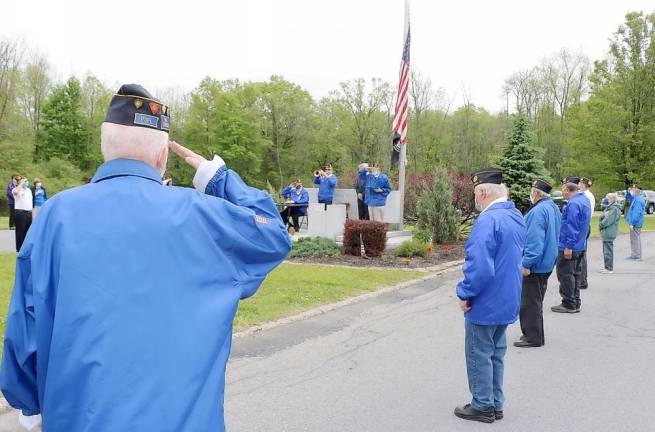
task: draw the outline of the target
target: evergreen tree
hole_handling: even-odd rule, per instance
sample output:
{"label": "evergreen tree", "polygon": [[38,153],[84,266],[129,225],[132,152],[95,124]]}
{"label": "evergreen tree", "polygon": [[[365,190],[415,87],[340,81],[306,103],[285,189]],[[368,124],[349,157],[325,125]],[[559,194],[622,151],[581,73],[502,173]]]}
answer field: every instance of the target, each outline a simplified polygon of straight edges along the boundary
{"label": "evergreen tree", "polygon": [[435,171],[433,178],[433,182],[422,190],[417,198],[416,212],[418,220],[418,229],[417,238],[424,240],[430,240],[434,243],[441,243],[453,241],[457,239],[459,232],[459,217],[455,208],[452,202],[452,191],[453,187],[449,177],[445,169],[440,168]]}
{"label": "evergreen tree", "polygon": [[64,84],[56,87],[44,105],[41,119],[42,121],[43,139],[38,143],[42,147],[35,153],[41,158],[48,160],[54,157],[66,158],[81,170],[87,170],[90,164],[89,149],[86,136],[87,132],[81,106],[82,98],[80,82],[76,78],[72,77]]}
{"label": "evergreen tree", "polygon": [[538,178],[548,179],[541,153],[538,149],[532,146],[533,137],[530,129],[530,125],[524,114],[520,113],[515,116],[512,127],[508,135],[508,142],[497,161],[498,167],[503,171],[503,181],[510,190],[511,198],[522,212],[526,210],[531,206],[529,197],[532,183]]}

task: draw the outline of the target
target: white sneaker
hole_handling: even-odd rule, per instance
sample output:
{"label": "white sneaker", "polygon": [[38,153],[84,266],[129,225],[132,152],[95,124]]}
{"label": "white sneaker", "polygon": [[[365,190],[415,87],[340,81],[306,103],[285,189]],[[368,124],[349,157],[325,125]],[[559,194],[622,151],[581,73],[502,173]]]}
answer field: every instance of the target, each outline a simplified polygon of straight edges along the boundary
{"label": "white sneaker", "polygon": [[612,270],[604,269],[599,272],[602,274],[613,274],[613,271]]}

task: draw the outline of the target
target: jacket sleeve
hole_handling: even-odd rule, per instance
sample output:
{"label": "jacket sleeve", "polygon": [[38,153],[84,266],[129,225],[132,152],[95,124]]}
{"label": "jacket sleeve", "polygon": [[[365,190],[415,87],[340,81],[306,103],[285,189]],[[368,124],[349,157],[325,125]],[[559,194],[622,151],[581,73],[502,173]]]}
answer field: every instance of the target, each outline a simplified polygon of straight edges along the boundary
{"label": "jacket sleeve", "polygon": [[315,176],[313,182],[315,184],[320,185],[320,176]]}
{"label": "jacket sleeve", "polygon": [[15,282],[8,314],[3,353],[2,366],[0,372],[0,387],[6,399],[12,407],[22,410],[23,415],[31,416],[40,414],[40,408],[37,385],[35,316],[31,274],[31,260],[28,256],[19,255],[17,260]]}
{"label": "jacket sleeve", "polygon": [[495,275],[495,258],[496,248],[494,220],[489,217],[480,217],[475,223],[468,241],[466,242],[465,251],[466,255],[463,270],[464,279],[456,286],[457,296],[462,300],[472,299],[487,287],[488,283]]}
{"label": "jacket sleeve", "polygon": [[599,224],[599,229],[602,230],[612,225],[617,222],[620,217],[620,213],[617,207],[613,206],[609,210],[605,216],[601,217]]}
{"label": "jacket sleeve", "polygon": [[338,182],[337,176],[333,175],[329,177],[328,178],[328,183],[330,187],[331,188],[335,188]]}
{"label": "jacket sleeve", "polygon": [[236,172],[227,169],[222,159],[216,156],[212,161],[202,162],[194,178],[194,186],[205,193],[226,200],[228,205],[221,206],[224,215],[235,228],[228,231],[230,237],[218,239],[227,245],[235,276],[235,282],[241,289],[241,298],[247,298],[255,293],[267,275],[271,271],[285,259],[291,248],[291,242],[271,197],[263,191],[247,186]]}
{"label": "jacket sleeve", "polygon": [[388,196],[391,191],[391,186],[389,178],[387,177],[385,180],[385,182],[382,188],[383,190],[382,195],[386,197],[387,196]]}
{"label": "jacket sleeve", "polygon": [[546,218],[547,216],[543,210],[537,207],[534,211],[534,214],[530,215],[530,223],[528,223],[524,253],[522,264],[524,268],[530,269],[540,261],[543,256],[546,238]]}
{"label": "jacket sleeve", "polygon": [[281,191],[280,195],[281,197],[285,197],[290,195],[290,187],[288,186]]}
{"label": "jacket sleeve", "polygon": [[305,190],[304,189],[300,197],[296,202],[298,204],[305,204],[309,203],[309,195],[307,191]]}

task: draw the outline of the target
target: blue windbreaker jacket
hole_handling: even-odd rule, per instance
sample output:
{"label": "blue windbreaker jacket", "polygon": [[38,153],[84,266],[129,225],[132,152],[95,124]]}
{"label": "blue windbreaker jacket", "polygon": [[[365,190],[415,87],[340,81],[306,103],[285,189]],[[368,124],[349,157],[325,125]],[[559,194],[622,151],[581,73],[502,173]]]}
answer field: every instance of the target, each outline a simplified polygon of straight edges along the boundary
{"label": "blue windbreaker jacket", "polygon": [[[377,178],[373,175],[369,175],[366,183],[365,204],[369,206],[379,207],[385,206],[387,197],[391,190],[391,185],[388,177],[384,174],[380,174]],[[374,189],[378,189],[382,189],[382,192],[375,192]]]}
{"label": "blue windbreaker jacket", "polygon": [[338,183],[337,177],[334,174],[328,177],[316,176],[313,183],[319,185],[318,198],[319,200],[323,200],[332,201],[333,199],[334,191]]}
{"label": "blue windbreaker jacket", "polygon": [[626,216],[626,223],[631,226],[639,228],[643,226],[645,209],[645,203],[643,195],[639,194],[638,196],[634,197],[627,191],[626,197],[630,196],[630,206],[628,212]]}
{"label": "blue windbreaker jacket", "polygon": [[[300,190],[300,192],[290,186],[285,187],[280,195],[284,198],[290,199],[296,204],[309,204],[309,195],[303,186]],[[298,207],[295,207],[300,214],[305,215],[307,212],[307,206],[302,206]]]}
{"label": "blue windbreaker jacket", "polygon": [[575,252],[586,251],[586,237],[590,226],[591,216],[591,208],[589,200],[581,193],[575,193],[564,208],[562,215],[562,220],[558,248],[559,252],[567,248]]}
{"label": "blue windbreaker jacket", "polygon": [[471,310],[464,315],[469,322],[481,325],[496,325],[509,324],[516,321],[519,313],[522,282],[522,273],[521,264],[526,234],[526,229],[522,215],[511,201],[494,203],[478,217],[474,224],[465,248],[466,255],[463,270],[464,278],[456,287],[457,296],[463,300],[469,300]]}
{"label": "blue windbreaker jacket", "polygon": [[226,169],[224,164],[209,178],[203,193],[187,188],[161,186],[161,175],[144,163],[120,158],[101,165],[90,184],[57,194],[46,202],[30,230],[18,256],[15,283],[8,316],[0,380],[0,388],[11,405],[30,415],[42,413],[44,432],[83,432],[153,431],[164,432],[225,431],[223,409],[226,364],[231,347],[232,325],[239,301],[254,294],[268,273],[286,257],[291,244],[272,199],[264,192],[247,186],[235,172]]}
{"label": "blue windbreaker jacket", "polygon": [[558,242],[561,226],[561,215],[557,206],[551,198],[543,198],[534,205],[528,212],[525,218],[527,231],[525,248],[523,257],[522,266],[528,269],[533,273],[548,273],[552,272],[556,262],[558,253]]}

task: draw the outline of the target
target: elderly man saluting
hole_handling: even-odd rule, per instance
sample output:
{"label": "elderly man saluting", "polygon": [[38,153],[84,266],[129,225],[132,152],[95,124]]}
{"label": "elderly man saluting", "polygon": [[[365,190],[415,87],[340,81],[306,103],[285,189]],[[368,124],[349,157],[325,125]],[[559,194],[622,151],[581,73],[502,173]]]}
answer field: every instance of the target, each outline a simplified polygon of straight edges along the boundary
{"label": "elderly man saluting", "polygon": [[466,256],[463,268],[464,279],[458,283],[456,290],[461,309],[465,312],[465,348],[469,388],[472,395],[471,403],[455,408],[455,416],[465,419],[489,423],[503,418],[503,405],[505,398],[503,393],[504,359],[506,351],[506,327],[518,319],[522,278],[521,266],[526,230],[522,215],[508,198],[508,190],[502,182],[502,173],[499,169],[489,168],[476,173],[472,177],[474,188],[476,208],[481,212],[474,225],[465,247]]}
{"label": "elderly man saluting", "polygon": [[543,301],[547,288],[548,280],[556,263],[558,252],[558,241],[561,225],[561,215],[557,206],[550,197],[552,186],[544,180],[540,179],[534,182],[531,189],[530,200],[532,204],[525,217],[527,228],[526,241],[522,264],[523,268],[523,283],[521,299],[520,322],[523,335],[520,341],[514,342],[514,346],[523,348],[528,347],[541,347],[545,342],[543,323]]}
{"label": "elderly man saluting", "polygon": [[7,324],[0,386],[9,403],[22,411],[22,422],[31,423],[40,413],[45,432],[189,431],[224,431],[223,407],[226,364],[231,347],[232,323],[239,301],[254,294],[268,273],[283,260],[292,246],[272,199],[264,192],[247,186],[217,155],[210,161],[173,142],[169,147],[197,171],[193,180],[196,190],[161,185],[168,157],[170,110],[139,85],[123,85],[111,101],[100,135],[104,162],[90,184],[60,193],[46,202],[31,229],[17,259],[16,279]]}

